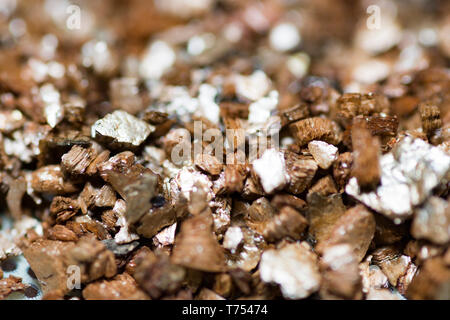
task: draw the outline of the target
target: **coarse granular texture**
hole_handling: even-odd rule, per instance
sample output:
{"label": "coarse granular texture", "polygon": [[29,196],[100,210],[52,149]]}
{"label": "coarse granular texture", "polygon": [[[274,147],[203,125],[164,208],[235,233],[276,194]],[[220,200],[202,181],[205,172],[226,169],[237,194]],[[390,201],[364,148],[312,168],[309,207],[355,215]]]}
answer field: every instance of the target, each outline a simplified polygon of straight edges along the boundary
{"label": "coarse granular texture", "polygon": [[[358,300],[449,299],[450,277],[450,44],[450,4],[440,0],[418,1],[345,1],[219,0],[185,1],[178,0],[74,1],[81,11],[81,26],[69,15],[69,1],[14,1],[0,1],[0,209],[0,285],[0,299],[30,298],[88,300],[188,299],[209,300],[236,299],[349,299]],[[368,5],[378,6],[382,15],[380,28],[372,28]]]}

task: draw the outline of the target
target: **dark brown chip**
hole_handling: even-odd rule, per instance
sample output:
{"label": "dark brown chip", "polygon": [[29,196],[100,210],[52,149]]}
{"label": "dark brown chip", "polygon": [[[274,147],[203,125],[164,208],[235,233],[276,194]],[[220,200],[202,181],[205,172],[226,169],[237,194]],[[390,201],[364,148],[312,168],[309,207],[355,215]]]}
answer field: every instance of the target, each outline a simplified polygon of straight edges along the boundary
{"label": "dark brown chip", "polygon": [[103,277],[110,278],[116,275],[117,269],[114,253],[107,249],[105,245],[100,241],[96,240],[94,236],[85,236],[78,241],[74,247],[72,247],[64,253],[64,259],[67,266],[74,265],[80,268],[81,283],[87,283],[99,279]]}
{"label": "dark brown chip", "polygon": [[75,242],[67,242],[48,240],[37,240],[28,247],[23,250],[23,254],[39,281],[44,295],[55,290],[60,290],[63,296],[67,291],[68,293],[67,280],[69,275],[67,272],[67,266],[64,260],[64,255],[76,247]]}
{"label": "dark brown chip", "polygon": [[139,164],[135,164],[135,155],[131,152],[127,151],[118,154],[107,161],[102,163],[97,166],[101,177],[113,187],[116,192],[118,192],[127,203],[126,216],[128,222],[132,224],[138,221],[146,211],[150,210],[151,204],[151,200],[157,193],[158,176],[148,169]]}
{"label": "dark brown chip", "polygon": [[61,223],[68,220],[78,213],[77,212],[80,210],[79,202],[77,200],[67,197],[57,196],[54,197],[50,206],[50,211],[51,215],[55,216],[57,223]]}
{"label": "dark brown chip", "polygon": [[391,285],[398,288],[398,289],[401,294],[405,294],[410,283],[416,272],[417,268],[412,262],[410,256],[402,255],[400,250],[392,245],[387,247],[383,247],[376,249],[373,253],[372,263],[378,265],[387,277]]}
{"label": "dark brown chip", "polygon": [[87,182],[85,186],[78,199],[79,204],[83,213],[85,214],[87,213],[87,209],[97,207],[99,208],[112,207],[114,206],[117,199],[115,192],[110,185],[106,184],[101,187],[102,188],[97,188],[93,187],[91,183]]}
{"label": "dark brown chip", "polygon": [[271,201],[271,205],[276,208],[280,209],[285,206],[289,206],[297,210],[301,211],[305,209],[306,207],[306,202],[303,200],[293,195],[289,194],[285,194],[279,193],[274,196]]}
{"label": "dark brown chip", "polygon": [[353,164],[353,157],[352,153],[348,152],[346,152],[339,155],[337,160],[334,162],[333,167],[333,177],[339,188],[339,190],[342,190],[348,182],[350,178],[352,168]]}
{"label": "dark brown chip", "polygon": [[104,151],[103,151],[98,155],[95,158],[86,169],[86,173],[91,176],[96,174],[98,170],[97,171],[97,166],[102,163],[108,160],[109,159],[110,151],[106,150]]}
{"label": "dark brown chip", "polygon": [[320,291],[321,298],[326,299],[353,299],[357,300],[362,298],[362,280],[359,271],[359,264],[357,259],[354,255],[350,246],[346,244],[337,245],[328,247],[323,253],[323,255],[320,261],[320,267],[322,274],[322,281]]}

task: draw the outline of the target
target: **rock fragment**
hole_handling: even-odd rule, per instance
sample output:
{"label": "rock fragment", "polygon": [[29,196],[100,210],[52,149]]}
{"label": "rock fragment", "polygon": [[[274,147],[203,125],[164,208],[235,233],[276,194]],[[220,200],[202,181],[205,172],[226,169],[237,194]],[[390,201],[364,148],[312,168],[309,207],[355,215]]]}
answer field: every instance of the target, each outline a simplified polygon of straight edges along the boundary
{"label": "rock fragment", "polygon": [[357,179],[358,183],[361,188],[373,188],[379,184],[381,171],[379,161],[380,147],[380,143],[377,138],[372,136],[370,132],[365,125],[357,122],[353,123],[352,130],[353,161],[351,175]]}
{"label": "rock fragment", "polygon": [[323,169],[328,169],[333,163],[337,159],[338,153],[338,149],[334,146],[322,141],[311,141],[308,145],[309,152],[310,152],[316,161],[319,166]]}
{"label": "rock fragment", "polygon": [[327,247],[338,244],[349,244],[354,255],[358,262],[362,260],[364,257],[374,236],[375,228],[375,220],[371,212],[369,212],[363,205],[358,205],[350,209],[337,219],[333,225],[327,238],[320,241],[316,247],[317,252],[323,252]]}
{"label": "rock fragment", "polygon": [[98,120],[91,128],[91,134],[92,138],[97,138],[106,142],[111,146],[122,147],[139,147],[155,129],[155,127],[137,118],[122,110],[117,110],[112,113],[107,115],[102,119]]}
{"label": "rock fragment", "polygon": [[90,165],[95,159],[97,155],[93,149],[89,148],[87,149],[77,145],[74,145],[69,152],[63,155],[61,159],[61,165],[64,172],[75,175],[79,175],[84,174]]}
{"label": "rock fragment", "polygon": [[444,245],[450,241],[450,209],[449,202],[434,196],[429,198],[422,208],[417,209],[415,215],[411,228],[411,234],[417,239],[426,239],[434,243]]}
{"label": "rock fragment", "polygon": [[410,137],[404,137],[390,153],[384,155],[380,158],[381,176],[381,184],[375,191],[369,192],[362,192],[355,177],[350,180],[345,189],[348,194],[363,202],[364,204],[394,220],[395,219],[403,220],[412,216],[414,207],[422,203],[449,172],[450,168],[450,156],[438,148],[430,145],[421,139],[414,139]]}
{"label": "rock fragment", "polygon": [[301,193],[309,187],[317,171],[318,167],[317,163],[310,157],[306,156],[300,156],[294,153],[290,152],[285,152],[285,156],[286,170],[288,177],[288,183],[286,186],[286,190],[291,193],[297,195]]}
{"label": "rock fragment", "polygon": [[293,123],[289,125],[290,130],[299,145],[301,146],[305,145],[314,140],[318,140],[326,142],[330,144],[336,145],[340,143],[342,138],[342,134],[340,128],[334,121],[324,118],[316,117],[301,120]]}
{"label": "rock fragment", "polygon": [[359,265],[357,259],[354,255],[350,246],[346,244],[340,244],[329,247],[324,251],[320,262],[320,266],[322,274],[322,281],[320,291],[321,297],[325,299],[362,299],[362,280],[359,271]]}
{"label": "rock fragment", "polygon": [[113,279],[109,280],[104,280],[96,282],[91,283],[84,288],[82,294],[84,299],[89,300],[145,300],[149,299],[147,295],[138,287],[135,280],[128,273],[124,273],[114,277]]}
{"label": "rock fragment", "polygon": [[437,258],[428,259],[420,269],[412,281],[407,291],[407,296],[409,299],[422,300],[426,299],[439,300],[450,300],[450,270],[442,258],[437,257]]}
{"label": "rock fragment", "polygon": [[33,172],[31,178],[31,186],[34,191],[42,193],[47,193],[57,195],[61,195],[73,193],[79,189],[70,181],[65,179],[62,171],[60,165],[50,165],[41,168]]}
{"label": "rock fragment", "polygon": [[30,285],[23,284],[21,278],[16,277],[12,275],[11,274],[8,278],[2,279],[0,277],[0,300],[4,300],[5,299],[12,293],[21,291],[23,292]]}
{"label": "rock fragment", "polygon": [[307,216],[309,224],[309,233],[314,237],[316,241],[320,242],[325,239],[328,238],[336,222],[340,217],[344,215],[346,208],[343,203],[342,198],[340,194],[336,194],[328,196],[323,196],[319,194],[313,193],[307,196],[308,207],[307,212]]}
{"label": "rock fragment", "polygon": [[218,243],[213,234],[212,227],[212,217],[205,215],[197,215],[183,222],[181,229],[175,240],[175,246],[172,255],[172,262],[190,268],[207,272],[220,272],[225,270],[225,257],[221,247]]}
{"label": "rock fragment", "polygon": [[107,161],[98,165],[98,170],[102,178],[107,182],[120,194],[127,204],[126,217],[130,224],[137,222],[142,216],[151,206],[150,200],[156,195],[157,191],[158,176],[151,171],[139,164],[135,164],[135,157],[133,153],[127,151],[118,154]]}
{"label": "rock fragment", "polygon": [[319,289],[320,281],[320,275],[317,260],[317,256],[312,252],[310,246],[305,242],[300,243],[289,244],[282,248],[277,250],[271,249],[264,252],[262,256],[259,268],[261,279],[265,282],[269,283],[273,282],[279,285],[284,297],[288,299],[302,299],[307,297]]}
{"label": "rock fragment", "polygon": [[282,153],[274,149],[268,149],[263,153],[262,157],[258,159],[253,162],[253,169],[257,175],[260,179],[265,192],[270,193],[279,188],[281,188],[286,184],[287,180],[287,175],[286,171],[285,160]]}

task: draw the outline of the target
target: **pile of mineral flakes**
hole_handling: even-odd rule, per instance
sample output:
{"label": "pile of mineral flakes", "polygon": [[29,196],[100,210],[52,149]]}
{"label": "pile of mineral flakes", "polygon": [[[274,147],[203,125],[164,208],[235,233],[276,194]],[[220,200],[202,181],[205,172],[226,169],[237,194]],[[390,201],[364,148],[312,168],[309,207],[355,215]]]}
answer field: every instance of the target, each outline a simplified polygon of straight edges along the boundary
{"label": "pile of mineral flakes", "polygon": [[[38,281],[44,299],[450,299],[450,38],[450,5],[443,1],[403,1],[401,6],[389,1],[288,1],[276,0],[254,1],[215,0],[182,2],[178,0],[78,1],[82,16],[81,28],[71,28],[66,16],[68,1],[16,1],[0,1],[0,203],[5,212],[0,215],[0,300],[15,292],[26,292],[30,285],[14,275],[6,275],[12,260],[23,255]],[[366,6],[379,5],[383,14],[381,29],[367,28]],[[223,140],[218,149],[208,148],[213,138]],[[79,286],[68,286],[78,274]],[[240,138],[227,135],[229,130],[242,134]]]}

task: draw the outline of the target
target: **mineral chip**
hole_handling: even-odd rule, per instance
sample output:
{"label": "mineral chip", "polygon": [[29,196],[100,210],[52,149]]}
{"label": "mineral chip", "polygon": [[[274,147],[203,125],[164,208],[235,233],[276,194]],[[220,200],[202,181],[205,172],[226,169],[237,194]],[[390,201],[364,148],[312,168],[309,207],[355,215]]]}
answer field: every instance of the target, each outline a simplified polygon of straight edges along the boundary
{"label": "mineral chip", "polygon": [[321,279],[318,266],[317,257],[311,250],[310,246],[305,242],[301,243],[289,244],[282,248],[277,250],[271,249],[264,252],[262,256],[259,268],[261,279],[265,282],[273,282],[279,285],[284,297],[288,299],[301,299],[307,297],[319,289]]}
{"label": "mineral chip", "polygon": [[122,110],[117,110],[112,113],[107,115],[102,119],[98,120],[91,128],[91,134],[92,138],[105,139],[103,140],[112,145],[127,147],[139,147],[155,129],[153,126],[137,118]]}
{"label": "mineral chip", "polygon": [[378,212],[382,213],[393,220],[398,219],[403,220],[412,216],[415,207],[424,202],[430,194],[433,189],[441,183],[442,179],[446,177],[450,169],[450,156],[438,148],[430,145],[424,141],[417,138],[405,137],[391,152],[382,156],[380,160],[381,174],[381,185],[374,191],[365,193],[361,191],[356,178],[351,178],[345,189],[348,194],[354,197]]}

